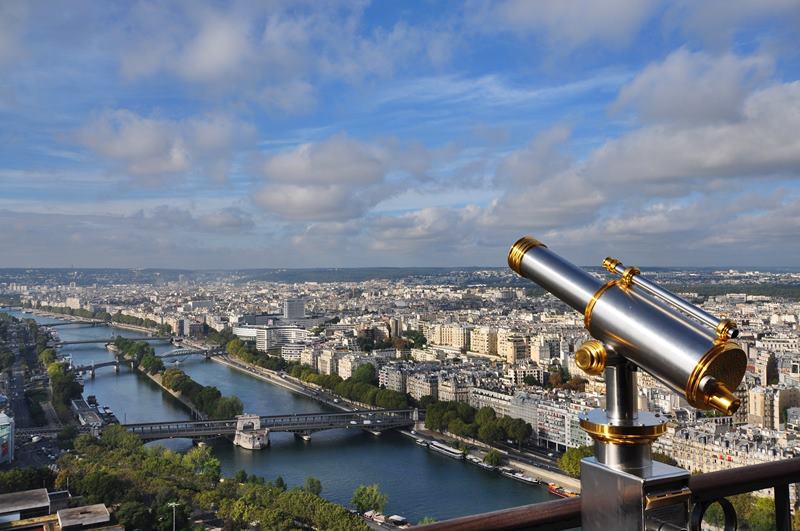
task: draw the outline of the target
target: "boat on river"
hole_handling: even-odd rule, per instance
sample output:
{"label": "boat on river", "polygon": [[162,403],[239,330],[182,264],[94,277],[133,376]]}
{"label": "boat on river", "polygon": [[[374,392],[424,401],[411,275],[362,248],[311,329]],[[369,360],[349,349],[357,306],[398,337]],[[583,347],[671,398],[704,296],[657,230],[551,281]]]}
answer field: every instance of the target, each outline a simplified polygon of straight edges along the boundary
{"label": "boat on river", "polygon": [[488,471],[495,471],[496,467],[485,462],[478,457],[469,454],[466,458],[469,462],[478,466]]}
{"label": "boat on river", "polygon": [[416,440],[415,438],[415,443],[420,446],[427,447],[428,447],[428,442],[423,439],[419,438],[417,438]]}
{"label": "boat on river", "polygon": [[433,441],[429,443],[429,448],[434,451],[455,459],[464,460],[464,455],[462,451],[458,449],[444,444],[437,441]]}
{"label": "boat on river", "polygon": [[549,483],[547,489],[550,493],[563,498],[568,497],[573,497],[577,496],[577,493],[572,492],[565,489],[553,483]]}
{"label": "boat on river", "polygon": [[538,485],[540,482],[536,479],[526,475],[519,471],[510,467],[505,466],[499,468],[500,473],[504,476],[527,484],[534,485]]}

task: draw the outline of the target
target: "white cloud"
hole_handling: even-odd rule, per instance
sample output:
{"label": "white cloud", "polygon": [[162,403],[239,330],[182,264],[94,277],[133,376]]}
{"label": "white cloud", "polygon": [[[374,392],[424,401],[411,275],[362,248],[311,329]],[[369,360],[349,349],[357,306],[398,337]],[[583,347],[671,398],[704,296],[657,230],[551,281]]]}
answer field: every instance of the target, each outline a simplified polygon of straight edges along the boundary
{"label": "white cloud", "polygon": [[422,63],[440,65],[449,59],[452,47],[449,31],[409,25],[400,20],[386,28],[367,28],[363,13],[365,6],[359,3],[278,3],[271,4],[238,3],[223,11],[206,4],[167,5],[141,4],[132,9],[132,22],[125,32],[125,42],[119,59],[122,75],[131,80],[166,73],[194,85],[211,89],[211,94],[217,97],[221,94],[286,113],[303,113],[312,110],[317,100],[316,87],[329,81],[359,83],[368,78],[390,76],[397,67]]}
{"label": "white cloud", "polygon": [[[701,182],[713,178],[779,176],[785,174],[797,176],[800,171],[800,138],[795,134],[800,128],[800,81],[764,88],[747,96],[741,107],[741,120],[708,125],[702,124],[679,127],[659,125],[645,127],[606,143],[591,156],[586,171],[598,182],[661,185],[671,185],[677,182]],[[677,189],[681,194],[686,191],[684,183]]]}
{"label": "white cloud", "polygon": [[684,34],[708,45],[724,48],[732,42],[738,32],[748,27],[770,20],[789,30],[784,37],[778,32],[773,32],[765,38],[787,38],[792,45],[796,40],[796,29],[800,19],[800,4],[795,0],[707,0],[700,2],[692,0],[678,0],[666,4],[666,12],[664,19],[666,25],[679,28]]}
{"label": "white cloud", "polygon": [[615,0],[596,2],[592,0],[554,1],[503,0],[496,2],[481,0],[466,5],[466,15],[472,26],[480,31],[491,32],[502,30],[540,36],[554,48],[566,51],[592,43],[615,47],[626,45],[636,36],[644,24],[659,8],[658,3],[647,0]]}
{"label": "white cloud", "polygon": [[272,155],[265,162],[263,167],[266,183],[255,196],[256,203],[284,219],[313,221],[326,220],[344,221],[362,216],[379,203],[422,180],[436,154],[417,144],[406,144],[391,140],[380,143],[367,143],[339,134],[320,142],[303,144],[291,150]]}
{"label": "white cloud", "polygon": [[26,4],[18,2],[0,2],[0,66],[8,64],[21,58],[24,53],[24,46],[22,42],[22,32],[28,17],[28,8]]}
{"label": "white cloud", "polygon": [[127,110],[117,110],[104,113],[83,127],[78,134],[78,141],[104,157],[122,162],[128,172],[138,175],[168,174],[188,171],[190,165],[189,154],[177,124],[171,121],[141,117]]}
{"label": "white cloud", "polygon": [[226,180],[235,148],[240,149],[242,144],[251,140],[254,133],[252,126],[243,124],[228,116],[215,114],[180,121],[160,118],[143,117],[124,109],[105,111],[97,115],[81,128],[75,136],[78,142],[135,176],[154,183],[163,183],[158,177],[183,174],[193,170],[202,173],[215,182],[221,183]]}
{"label": "white cloud", "polygon": [[177,60],[178,72],[188,80],[206,82],[215,82],[224,79],[230,81],[239,77],[243,69],[253,60],[251,56],[254,52],[250,45],[251,37],[248,35],[250,28],[246,20],[241,20],[218,13],[203,16],[196,34],[184,46]]}
{"label": "white cloud", "polygon": [[265,163],[265,174],[270,180],[304,184],[370,184],[381,180],[385,171],[383,160],[384,156],[378,148],[354,140],[344,135],[337,135],[323,142],[314,144],[304,144],[291,151],[273,156]]}
{"label": "white cloud", "polygon": [[701,123],[736,120],[741,117],[744,100],[753,89],[765,81],[772,72],[773,63],[770,57],[760,56],[741,57],[732,55],[713,56],[703,52],[691,52],[683,48],[670,54],[663,62],[648,66],[620,91],[618,98],[612,106],[612,111],[627,108],[634,109],[639,120],[643,122],[662,122]]}

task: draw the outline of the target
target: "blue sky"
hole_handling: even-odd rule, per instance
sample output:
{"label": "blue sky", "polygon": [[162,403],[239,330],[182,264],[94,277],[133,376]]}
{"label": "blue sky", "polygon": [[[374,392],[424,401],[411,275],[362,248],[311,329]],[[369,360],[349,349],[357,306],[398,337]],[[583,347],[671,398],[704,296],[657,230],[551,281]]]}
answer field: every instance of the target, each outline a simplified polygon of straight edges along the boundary
{"label": "blue sky", "polygon": [[0,3],[0,223],[0,267],[75,266],[226,268],[257,267],[503,265],[508,247],[521,235],[532,234],[580,264],[595,264],[608,254],[642,265],[800,266],[800,50],[796,47],[800,6],[795,0],[610,1],[322,2],[53,2],[8,0]]}

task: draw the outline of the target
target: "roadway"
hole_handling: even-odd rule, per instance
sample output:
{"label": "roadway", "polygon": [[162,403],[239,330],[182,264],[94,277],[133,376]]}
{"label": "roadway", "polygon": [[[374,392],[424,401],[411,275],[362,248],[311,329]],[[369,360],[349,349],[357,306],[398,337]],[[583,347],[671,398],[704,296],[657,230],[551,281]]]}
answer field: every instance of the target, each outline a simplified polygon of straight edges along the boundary
{"label": "roadway", "polygon": [[[339,413],[319,413],[265,416],[260,416],[260,428],[276,432],[310,433],[322,430],[355,428],[380,431],[413,425],[414,421],[411,417],[413,410],[367,410]],[[145,439],[153,439],[185,436],[189,437],[231,435],[236,432],[238,419],[228,419],[224,420],[155,422],[124,425],[127,430]]]}

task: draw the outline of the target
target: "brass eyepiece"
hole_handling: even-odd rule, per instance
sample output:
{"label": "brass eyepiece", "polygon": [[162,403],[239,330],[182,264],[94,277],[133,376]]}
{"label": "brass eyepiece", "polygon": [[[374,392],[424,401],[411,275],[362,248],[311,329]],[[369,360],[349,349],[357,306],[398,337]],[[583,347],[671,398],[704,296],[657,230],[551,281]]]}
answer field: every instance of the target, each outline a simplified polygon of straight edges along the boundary
{"label": "brass eyepiece", "polygon": [[689,378],[685,391],[687,400],[691,405],[700,409],[715,409],[726,415],[731,415],[737,411],[741,404],[731,390],[737,388],[746,371],[747,357],[743,350],[734,341],[725,341],[716,343],[700,360],[696,365]]}
{"label": "brass eyepiece", "polygon": [[626,288],[630,287],[633,281],[633,277],[641,273],[641,271],[636,267],[631,266],[626,268],[622,274],[620,279],[620,283],[621,287]]}
{"label": "brass eyepiece", "polygon": [[731,339],[738,337],[738,326],[733,320],[725,318],[720,320],[717,326],[715,331],[717,335],[719,340],[724,341],[730,338]]}
{"label": "brass eyepiece", "polygon": [[588,340],[582,344],[576,352],[575,357],[577,366],[587,374],[594,376],[601,375],[605,369],[607,357],[607,352],[603,344],[597,340]]}
{"label": "brass eyepiece", "polygon": [[521,238],[513,244],[508,253],[508,264],[510,268],[519,274],[521,274],[520,268],[523,256],[530,250],[535,247],[548,247],[538,240],[530,236],[526,236]]}
{"label": "brass eyepiece", "polygon": [[715,381],[706,392],[706,402],[710,407],[730,416],[736,413],[741,406],[741,402],[728,388],[723,382]]}
{"label": "brass eyepiece", "polygon": [[617,266],[622,265],[622,262],[612,257],[607,257],[603,262],[603,267],[605,267],[609,272],[613,274],[617,274],[617,269],[616,271]]}

